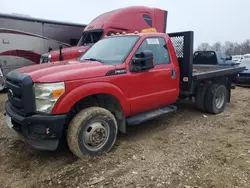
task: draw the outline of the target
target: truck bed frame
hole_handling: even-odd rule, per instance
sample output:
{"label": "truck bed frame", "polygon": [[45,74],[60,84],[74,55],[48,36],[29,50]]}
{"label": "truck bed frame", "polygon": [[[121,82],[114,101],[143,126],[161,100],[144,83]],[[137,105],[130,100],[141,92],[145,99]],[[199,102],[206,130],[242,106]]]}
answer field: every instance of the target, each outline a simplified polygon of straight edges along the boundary
{"label": "truck bed frame", "polygon": [[200,82],[208,80],[221,79],[221,77],[231,80],[241,71],[245,70],[245,67],[235,66],[231,67],[227,66],[207,65],[193,64],[193,43],[194,35],[193,31],[185,31],[187,32],[170,33],[168,34],[170,38],[175,49],[179,64],[180,70],[180,95],[184,94],[183,93],[192,95],[196,89],[194,88],[199,87]]}

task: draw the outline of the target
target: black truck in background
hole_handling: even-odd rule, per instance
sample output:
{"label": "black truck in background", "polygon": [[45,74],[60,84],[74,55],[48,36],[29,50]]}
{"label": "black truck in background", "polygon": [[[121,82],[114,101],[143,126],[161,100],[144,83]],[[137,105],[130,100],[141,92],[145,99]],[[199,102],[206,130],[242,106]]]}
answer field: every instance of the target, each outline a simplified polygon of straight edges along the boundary
{"label": "black truck in background", "polygon": [[202,65],[200,64],[206,65],[210,65],[227,66],[234,66],[240,64],[238,63],[237,63],[232,60],[232,56],[228,56],[224,53],[223,52],[209,51],[197,51],[194,53],[193,60],[193,64],[197,64]]}

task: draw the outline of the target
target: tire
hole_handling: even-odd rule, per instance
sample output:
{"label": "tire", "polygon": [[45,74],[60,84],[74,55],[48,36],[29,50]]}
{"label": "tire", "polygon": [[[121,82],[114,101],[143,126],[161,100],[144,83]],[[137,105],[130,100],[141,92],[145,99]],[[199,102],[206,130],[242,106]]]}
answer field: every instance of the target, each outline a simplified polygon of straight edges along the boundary
{"label": "tire", "polygon": [[205,102],[205,107],[208,112],[214,114],[218,114],[224,111],[226,105],[228,101],[228,92],[225,86],[224,85],[216,84],[212,84],[208,89]]}
{"label": "tire", "polygon": [[204,112],[206,111],[205,104],[205,100],[207,91],[211,84],[210,82],[206,82],[205,84],[198,89],[195,99],[195,104],[197,109]]}
{"label": "tire", "polygon": [[110,151],[114,144],[116,140],[118,128],[117,127],[117,123],[113,114],[109,111],[103,108],[97,107],[92,107],[81,110],[78,114],[77,113],[70,123],[68,128],[67,135],[67,142],[69,147],[73,154],[79,158],[81,158],[87,155],[96,156],[101,155]]}

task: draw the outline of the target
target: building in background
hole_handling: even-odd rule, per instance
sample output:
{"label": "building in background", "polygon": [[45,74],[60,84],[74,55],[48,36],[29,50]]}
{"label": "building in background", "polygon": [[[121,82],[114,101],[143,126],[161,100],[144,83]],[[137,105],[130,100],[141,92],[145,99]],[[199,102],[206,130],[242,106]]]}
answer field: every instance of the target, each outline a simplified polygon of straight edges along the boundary
{"label": "building in background", "polygon": [[39,19],[31,17],[25,15],[7,14],[0,14],[0,68],[4,78],[9,71],[25,66],[35,64],[40,62],[41,55],[49,51],[58,49],[61,46],[66,47],[75,46],[78,42],[86,25],[83,24],[69,23],[49,20]]}

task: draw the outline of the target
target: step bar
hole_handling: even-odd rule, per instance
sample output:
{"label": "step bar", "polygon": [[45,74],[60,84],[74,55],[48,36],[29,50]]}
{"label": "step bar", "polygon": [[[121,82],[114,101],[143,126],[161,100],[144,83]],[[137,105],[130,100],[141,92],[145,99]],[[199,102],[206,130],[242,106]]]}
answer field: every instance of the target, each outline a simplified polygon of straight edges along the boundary
{"label": "step bar", "polygon": [[134,116],[128,117],[126,120],[128,125],[137,125],[149,120],[151,120],[163,115],[170,113],[176,112],[177,108],[177,107],[173,105],[168,105],[170,106],[163,107],[156,109],[141,113]]}

